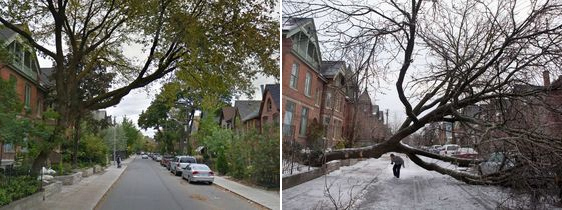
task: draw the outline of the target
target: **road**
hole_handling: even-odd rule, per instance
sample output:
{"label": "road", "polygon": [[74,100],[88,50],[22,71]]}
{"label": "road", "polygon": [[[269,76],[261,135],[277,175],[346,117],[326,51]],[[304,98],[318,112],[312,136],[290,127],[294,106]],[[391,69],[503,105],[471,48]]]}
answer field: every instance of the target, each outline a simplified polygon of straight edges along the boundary
{"label": "road", "polygon": [[101,210],[122,210],[133,209],[137,210],[150,209],[166,210],[179,209],[261,209],[258,205],[251,203],[237,195],[224,190],[216,185],[200,184],[191,184],[181,178],[181,176],[175,176],[168,171],[158,163],[149,159],[143,159],[137,158],[128,165],[125,171],[100,202],[96,209]]}

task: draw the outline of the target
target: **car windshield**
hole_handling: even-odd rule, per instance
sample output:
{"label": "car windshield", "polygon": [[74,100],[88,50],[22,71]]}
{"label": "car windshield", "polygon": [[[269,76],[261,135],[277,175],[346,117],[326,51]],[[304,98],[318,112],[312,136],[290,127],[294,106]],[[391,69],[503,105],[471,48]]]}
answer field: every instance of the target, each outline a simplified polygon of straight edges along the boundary
{"label": "car windshield", "polygon": [[184,157],[182,157],[180,162],[183,163],[196,163],[196,160],[194,158]]}
{"label": "car windshield", "polygon": [[502,161],[504,157],[502,153],[494,153],[492,154],[491,154],[489,159],[487,160],[490,162],[500,162]]}
{"label": "car windshield", "polygon": [[459,147],[457,146],[452,145],[454,146],[447,146],[447,150],[458,150]]}
{"label": "car windshield", "polygon": [[196,165],[191,167],[193,168],[191,169],[196,170],[210,170],[208,166],[204,165]]}

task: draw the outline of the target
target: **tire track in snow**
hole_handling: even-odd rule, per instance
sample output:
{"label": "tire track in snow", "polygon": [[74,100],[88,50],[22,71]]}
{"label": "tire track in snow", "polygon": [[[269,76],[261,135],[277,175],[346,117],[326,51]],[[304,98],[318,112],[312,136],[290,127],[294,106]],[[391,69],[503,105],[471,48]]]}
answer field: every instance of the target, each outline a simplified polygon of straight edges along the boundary
{"label": "tire track in snow", "polygon": [[457,184],[458,187],[465,192],[473,199],[477,202],[485,209],[489,210],[493,210],[496,209],[492,206],[494,206],[491,202],[486,199],[485,199],[480,196],[475,195],[468,190],[460,184]]}

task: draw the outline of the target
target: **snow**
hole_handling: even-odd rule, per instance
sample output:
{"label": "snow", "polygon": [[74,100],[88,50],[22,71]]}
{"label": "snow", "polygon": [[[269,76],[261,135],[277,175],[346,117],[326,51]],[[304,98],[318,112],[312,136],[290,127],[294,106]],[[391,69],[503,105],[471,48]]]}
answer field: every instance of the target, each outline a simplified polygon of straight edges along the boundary
{"label": "snow", "polygon": [[[453,209],[457,210],[468,209],[494,209],[498,203],[506,200],[509,196],[508,189],[494,186],[480,186],[468,185],[445,175],[423,169],[412,162],[405,156],[403,156],[406,168],[402,168],[399,180],[393,177],[389,154],[385,154],[378,159],[369,159],[350,166],[343,167],[331,173],[294,187],[282,191],[283,209],[335,209],[334,201],[340,209],[350,205],[352,209]],[[454,165],[439,161],[426,159],[428,161],[455,169]],[[329,194],[333,199],[331,201]]]}
{"label": "snow", "polygon": [[317,167],[308,167],[310,166],[300,164],[296,162],[294,162],[292,166],[293,168],[292,174],[290,168],[291,167],[291,163],[289,161],[283,160],[283,173],[282,177],[286,177],[302,173],[310,171],[317,169]]}

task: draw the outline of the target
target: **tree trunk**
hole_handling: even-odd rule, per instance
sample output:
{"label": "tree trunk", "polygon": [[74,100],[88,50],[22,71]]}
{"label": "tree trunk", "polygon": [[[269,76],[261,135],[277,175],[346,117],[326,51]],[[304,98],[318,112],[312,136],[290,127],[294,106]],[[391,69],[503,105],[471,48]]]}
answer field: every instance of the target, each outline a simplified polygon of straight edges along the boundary
{"label": "tree trunk", "polygon": [[80,117],[78,117],[74,123],[74,127],[73,131],[74,131],[73,139],[73,143],[72,162],[72,166],[77,166],[78,159],[78,155],[79,141],[81,134],[81,128]]}

